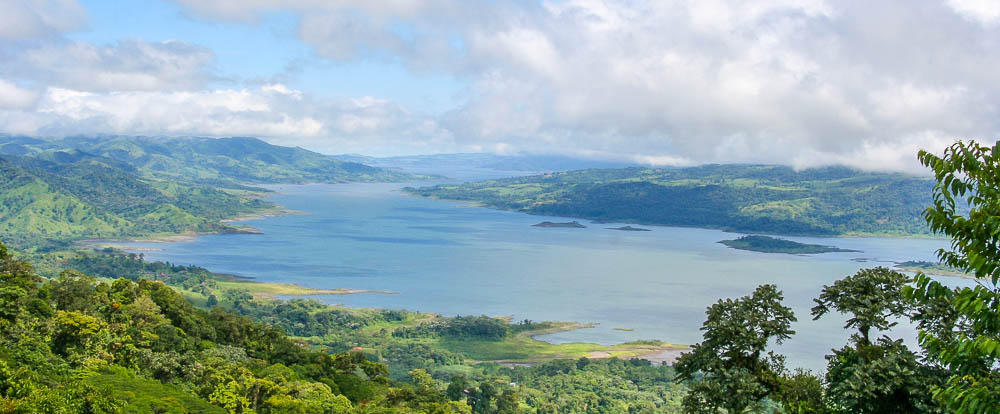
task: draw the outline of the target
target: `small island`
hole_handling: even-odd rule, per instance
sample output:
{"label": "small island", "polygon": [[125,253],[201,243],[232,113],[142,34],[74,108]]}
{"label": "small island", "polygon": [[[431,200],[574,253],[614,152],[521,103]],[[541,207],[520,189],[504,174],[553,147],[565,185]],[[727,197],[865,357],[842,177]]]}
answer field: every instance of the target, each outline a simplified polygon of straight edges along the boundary
{"label": "small island", "polygon": [[615,228],[608,228],[608,229],[612,230],[627,231],[644,232],[652,231],[652,230],[644,228],[639,228],[626,225],[626,226]]}
{"label": "small island", "polygon": [[813,254],[835,252],[859,252],[856,250],[842,249],[830,246],[800,243],[788,240],[766,236],[752,235],[748,235],[732,240],[725,240],[718,242],[731,248],[766,253],[807,254]]}
{"label": "small island", "polygon": [[533,227],[559,228],[585,228],[587,227],[577,221],[567,222],[553,222],[546,221],[533,225]]}

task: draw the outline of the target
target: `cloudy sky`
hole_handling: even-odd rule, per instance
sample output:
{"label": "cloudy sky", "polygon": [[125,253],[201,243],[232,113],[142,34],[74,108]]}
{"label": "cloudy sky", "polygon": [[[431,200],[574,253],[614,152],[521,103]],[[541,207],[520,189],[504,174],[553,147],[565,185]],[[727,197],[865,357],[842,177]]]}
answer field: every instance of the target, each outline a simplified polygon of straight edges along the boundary
{"label": "cloudy sky", "polygon": [[53,137],[83,134],[257,136],[277,144],[296,145],[323,152],[386,155],[447,152],[552,153],[676,165],[712,162],[762,162],[809,166],[841,163],[870,169],[917,170],[916,149],[940,149],[956,138],[1000,139],[1000,0],[857,1],[849,0],[621,0],[381,0],[182,0],[168,1],[0,0],[0,133]]}

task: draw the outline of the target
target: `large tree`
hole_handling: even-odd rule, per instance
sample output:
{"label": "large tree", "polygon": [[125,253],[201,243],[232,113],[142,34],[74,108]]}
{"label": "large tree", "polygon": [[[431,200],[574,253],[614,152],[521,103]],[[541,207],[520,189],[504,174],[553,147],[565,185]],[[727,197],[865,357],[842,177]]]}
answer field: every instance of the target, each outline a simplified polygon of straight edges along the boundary
{"label": "large tree", "polygon": [[849,315],[845,329],[856,329],[848,344],[828,355],[827,393],[835,409],[852,413],[876,414],[933,412],[934,406],[928,399],[928,385],[933,383],[936,376],[932,370],[921,365],[916,354],[906,347],[901,340],[882,336],[872,341],[871,330],[886,331],[896,324],[895,320],[908,316],[910,305],[903,295],[903,288],[912,280],[903,274],[883,267],[862,270],[823,288],[812,312],[815,320],[833,311]]}
{"label": "large tree", "polygon": [[795,333],[789,327],[796,319],[791,309],[782,305],[783,295],[774,285],[761,285],[750,295],[735,299],[720,300],[708,308],[706,320],[703,325],[704,337],[702,342],[693,346],[691,351],[681,356],[675,365],[679,381],[689,381],[690,391],[684,400],[684,411],[691,413],[717,413],[722,409],[731,414],[742,413],[759,406],[763,399],[776,394],[780,388],[780,376],[784,369],[784,358],[766,350],[771,341],[779,344]]}
{"label": "large tree", "polygon": [[945,150],[941,157],[923,150],[919,155],[920,162],[933,170],[937,183],[934,189],[934,205],[925,210],[924,216],[934,232],[949,236],[952,240],[951,249],[942,249],[937,253],[943,263],[972,273],[981,280],[977,286],[951,289],[922,274],[916,275],[914,287],[906,289],[906,295],[915,300],[917,309],[913,317],[920,329],[919,341],[931,363],[941,365],[948,373],[947,382],[933,390],[934,399],[951,413],[996,413],[1000,404],[1000,291],[997,284],[1000,277],[1000,141],[991,147],[972,142],[958,142]]}

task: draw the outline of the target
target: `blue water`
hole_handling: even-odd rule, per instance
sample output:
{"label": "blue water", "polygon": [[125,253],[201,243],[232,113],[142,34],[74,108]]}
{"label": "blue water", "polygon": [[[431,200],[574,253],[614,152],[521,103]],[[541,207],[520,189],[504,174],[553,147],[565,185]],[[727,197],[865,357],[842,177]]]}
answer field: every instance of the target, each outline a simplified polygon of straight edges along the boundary
{"label": "blue water", "polygon": [[[842,238],[788,237],[793,240],[858,250],[862,253],[832,253],[805,256],[759,253],[730,249],[716,242],[739,236],[717,230],[649,226],[651,233],[607,230],[622,224],[587,224],[585,229],[531,227],[542,220],[563,221],[567,220],[473,207],[459,203],[418,198],[399,192],[400,184],[274,185],[273,202],[304,213],[244,222],[263,231],[258,235],[209,235],[178,243],[140,243],[135,246],[162,250],[146,252],[147,258],[202,266],[215,271],[254,277],[262,281],[289,282],[316,288],[353,288],[391,291],[399,294],[364,294],[316,297],[324,302],[355,307],[399,308],[450,315],[484,314],[518,319],[596,322],[598,327],[541,337],[553,343],[583,341],[610,344],[639,339],[657,339],[677,343],[698,343],[705,309],[720,298],[743,296],[762,283],[776,283],[798,316],[797,335],[780,348],[791,364],[820,370],[825,364],[822,357],[830,348],[843,346],[848,335],[841,327],[843,319],[836,316],[813,322],[808,311],[823,285],[856,272],[860,268],[908,260],[934,260],[934,250],[948,245],[941,239]],[[911,329],[903,326],[893,336],[914,337]],[[964,279],[944,278],[950,284],[971,284]]]}

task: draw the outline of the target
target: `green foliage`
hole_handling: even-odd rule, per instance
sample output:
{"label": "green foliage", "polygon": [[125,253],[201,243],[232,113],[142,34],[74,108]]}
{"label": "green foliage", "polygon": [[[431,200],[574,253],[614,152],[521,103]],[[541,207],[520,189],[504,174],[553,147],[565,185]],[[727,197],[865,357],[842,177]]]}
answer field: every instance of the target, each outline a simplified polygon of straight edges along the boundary
{"label": "green foliage", "polygon": [[858,329],[856,340],[863,345],[870,345],[870,332],[872,328],[884,331],[896,325],[895,318],[905,316],[909,308],[908,304],[903,297],[903,288],[913,280],[903,274],[881,266],[871,269],[863,269],[853,275],[837,281],[831,286],[824,286],[819,298],[813,300],[817,304],[811,311],[815,321],[832,310],[851,315],[845,325],[845,329]]}
{"label": "green foliage", "polygon": [[909,277],[883,267],[863,269],[855,274],[824,287],[811,314],[817,319],[834,310],[849,315],[845,328],[858,330],[851,337],[851,343],[827,356],[828,370],[826,377],[828,385],[828,395],[838,410],[854,413],[906,413],[937,412],[929,397],[929,389],[939,377],[934,369],[921,365],[916,354],[907,348],[902,341],[882,337],[873,342],[870,337],[871,330],[886,331],[897,324],[895,320],[908,315],[911,305],[904,297],[903,290],[911,281]]}
{"label": "green foliage", "polygon": [[227,411],[221,407],[215,406],[186,391],[182,387],[171,384],[164,384],[159,381],[138,377],[128,370],[118,367],[107,367],[102,369],[97,374],[84,379],[85,383],[99,388],[115,390],[125,404],[123,414],[144,414],[148,413],[179,414],[195,413],[214,414],[222,414]]}
{"label": "green foliage", "polygon": [[[946,382],[933,388],[933,399],[950,412],[969,413],[993,413],[1000,404],[1000,292],[997,285],[1000,274],[1000,163],[1000,141],[991,147],[972,142],[958,142],[946,149],[941,157],[922,150],[919,155],[920,162],[934,171],[936,181],[933,206],[926,209],[924,215],[932,231],[952,237],[952,249],[938,251],[942,263],[990,281],[971,288],[950,289],[922,274],[917,275],[914,287],[906,289],[906,293],[918,306],[913,318],[920,328],[919,341],[928,358],[946,370]],[[969,206],[967,214],[958,208],[963,202]]]}
{"label": "green foliage", "polygon": [[857,341],[855,346],[846,346],[827,356],[828,364],[827,380],[828,384],[828,396],[840,412],[868,414],[938,413],[936,406],[930,399],[930,387],[936,383],[939,374],[932,369],[921,365],[916,354],[907,348],[901,340],[893,340],[883,337],[870,344]]}
{"label": "green foliage", "polygon": [[807,371],[800,369],[791,374],[783,376],[780,380],[780,388],[776,398],[786,414],[823,414],[832,412],[826,405],[824,384],[821,379]]}
{"label": "green foliage", "polygon": [[[959,142],[946,149],[942,158],[922,150],[919,155],[920,162],[934,171],[937,182],[934,188],[934,204],[923,212],[932,231],[951,237],[953,250],[939,250],[939,256],[942,262],[950,266],[971,271],[979,278],[990,279],[996,285],[1000,276],[1000,232],[1000,140],[993,147],[983,146],[974,142],[967,143]],[[970,207],[965,215],[959,208],[963,203]]]}
{"label": "green foliage", "polygon": [[66,262],[66,266],[84,273],[109,279],[122,278],[135,281],[141,278],[156,280],[191,291],[209,295],[218,287],[217,280],[218,276],[204,268],[191,265],[184,266],[174,265],[168,262],[153,262],[145,261],[142,254],[125,253],[115,249],[105,248],[88,252],[84,251],[78,252]]}
{"label": "green foliage", "polygon": [[475,340],[498,341],[507,337],[511,330],[506,321],[484,315],[478,316],[460,316],[445,318],[437,318],[432,321],[410,328],[396,329],[392,336],[400,338],[413,337],[438,336]]}
{"label": "green foliage", "polygon": [[687,387],[674,382],[676,370],[666,365],[656,365],[641,359],[625,360],[614,359],[594,360],[584,358],[576,360],[557,360],[531,367],[504,368],[486,379],[501,379],[500,384],[516,385],[519,396],[538,413],[674,413],[680,411],[681,399]]}
{"label": "green foliage", "polygon": [[707,165],[698,167],[675,169],[633,168],[577,171],[458,184],[449,184],[406,190],[413,194],[437,198],[479,202],[491,207],[544,215],[576,217],[604,221],[619,221],[652,224],[721,228],[735,231],[786,234],[828,235],[854,233],[883,234],[927,234],[928,229],[920,218],[921,211],[931,200],[929,196],[933,183],[925,178],[898,174],[867,173],[843,168],[821,168],[796,171],[788,167],[749,165]]}
{"label": "green foliage", "polygon": [[685,412],[698,413],[716,413],[723,409],[730,413],[742,413],[749,407],[757,406],[766,398],[777,394],[780,386],[779,374],[784,370],[784,358],[771,352],[764,354],[770,342],[779,344],[795,333],[789,327],[796,319],[791,309],[781,304],[782,294],[774,285],[761,285],[750,295],[735,300],[731,299],[721,300],[708,308],[706,321],[703,325],[704,337],[702,342],[693,346],[691,352],[683,354],[675,365],[679,380],[689,380],[691,389],[684,401]]}

